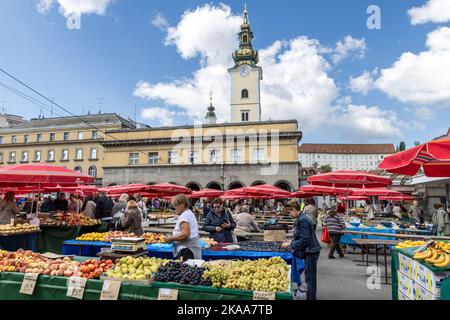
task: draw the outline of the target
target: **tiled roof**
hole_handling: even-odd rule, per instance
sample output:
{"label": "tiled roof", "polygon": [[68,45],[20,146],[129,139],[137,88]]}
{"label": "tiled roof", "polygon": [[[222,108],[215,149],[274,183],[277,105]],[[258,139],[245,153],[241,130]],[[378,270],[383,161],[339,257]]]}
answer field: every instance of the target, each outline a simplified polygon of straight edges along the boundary
{"label": "tiled roof", "polygon": [[391,154],[395,153],[395,149],[393,144],[321,144],[303,143],[298,149],[298,153],[319,153],[342,154]]}

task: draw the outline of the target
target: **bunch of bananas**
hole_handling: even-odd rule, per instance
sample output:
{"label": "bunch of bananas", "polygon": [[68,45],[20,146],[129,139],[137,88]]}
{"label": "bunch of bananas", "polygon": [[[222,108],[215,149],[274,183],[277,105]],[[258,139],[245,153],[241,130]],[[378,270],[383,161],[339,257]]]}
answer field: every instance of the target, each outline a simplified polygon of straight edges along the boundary
{"label": "bunch of bananas", "polygon": [[447,251],[441,250],[439,243],[429,247],[424,251],[421,251],[414,254],[413,258],[417,260],[423,260],[428,263],[436,267],[441,268],[445,268],[449,266],[450,264],[450,251]]}
{"label": "bunch of bananas", "polygon": [[420,246],[424,245],[426,242],[422,240],[416,241],[407,240],[403,242],[402,242],[395,246],[395,248],[397,248],[402,249],[411,247]]}

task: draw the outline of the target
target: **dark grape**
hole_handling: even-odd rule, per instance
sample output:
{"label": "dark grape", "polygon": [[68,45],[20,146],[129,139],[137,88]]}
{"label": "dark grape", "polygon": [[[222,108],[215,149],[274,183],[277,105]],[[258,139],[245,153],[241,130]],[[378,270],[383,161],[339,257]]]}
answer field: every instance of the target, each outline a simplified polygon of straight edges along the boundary
{"label": "dark grape", "polygon": [[154,280],[160,282],[173,282],[182,284],[197,285],[212,286],[211,280],[203,278],[203,274],[206,269],[199,267],[195,266],[191,266],[174,261],[171,261],[165,265],[160,267],[155,275]]}
{"label": "dark grape", "polygon": [[244,242],[239,242],[238,244],[243,251],[252,251],[273,252],[288,252],[291,250],[288,248],[282,248],[281,244],[283,243],[281,242],[275,242],[253,241],[242,241]]}

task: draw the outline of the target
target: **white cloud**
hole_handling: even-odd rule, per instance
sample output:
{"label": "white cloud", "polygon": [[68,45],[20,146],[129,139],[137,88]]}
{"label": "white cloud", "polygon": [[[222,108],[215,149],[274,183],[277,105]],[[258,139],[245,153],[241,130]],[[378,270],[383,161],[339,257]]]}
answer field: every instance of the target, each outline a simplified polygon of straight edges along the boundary
{"label": "white cloud", "polygon": [[362,75],[356,78],[350,77],[350,87],[353,92],[356,92],[361,93],[365,95],[373,88],[373,81],[374,83],[371,73],[368,71],[364,71]]}
{"label": "white cloud", "polygon": [[170,26],[168,22],[165,18],[161,13],[159,13],[155,15],[155,16],[152,20],[152,24],[158,28],[163,31],[166,31]]}
{"label": "white cloud", "polygon": [[177,115],[179,113],[170,110],[166,108],[156,107],[149,107],[142,110],[142,117],[146,119],[152,120],[156,120],[164,126],[169,126],[173,125],[174,119]]}
{"label": "white cloud", "polygon": [[415,25],[427,23],[427,22],[442,23],[450,21],[450,1],[446,0],[429,0],[426,4],[420,7],[414,7],[407,11],[411,19],[411,24]]}
{"label": "white cloud", "polygon": [[109,6],[114,0],[49,0],[40,0],[37,6],[38,11],[42,14],[48,12],[51,8],[54,2],[57,2],[59,5],[59,12],[68,20],[67,25],[70,29],[70,24],[74,22],[75,26],[71,28],[79,29],[81,16],[84,14],[88,14],[105,15],[106,11]]}
{"label": "white cloud", "polygon": [[435,111],[428,107],[421,107],[417,109],[415,113],[416,114],[416,118],[420,120],[432,120],[435,116]]}
{"label": "white cloud", "polygon": [[[386,113],[378,107],[366,107],[358,106],[346,107],[352,102],[350,97],[339,98],[336,82],[327,74],[331,67],[323,55],[328,54],[317,40],[300,36],[293,39],[273,42],[270,46],[259,50],[260,65],[263,69],[264,77],[261,83],[262,120],[297,119],[304,133],[314,132],[325,127],[334,129],[334,136],[347,130],[345,124],[359,134],[352,136],[360,139],[392,136],[399,136],[400,129],[394,126],[390,119],[385,119]],[[144,81],[137,83],[134,94],[147,100],[162,102],[167,106],[180,108],[193,120],[202,121],[206,113],[210,88],[213,92],[213,102],[219,122],[230,121],[230,76],[226,70],[234,65],[230,54],[238,47],[237,33],[242,20],[241,16],[233,15],[229,7],[225,5],[214,6],[207,4],[192,11],[185,12],[176,26],[167,28],[166,45],[173,45],[184,59],[198,59],[201,66],[188,77],[168,82],[151,83]],[[362,45],[350,45],[353,40],[343,40],[341,53],[347,56],[355,48],[362,48]],[[150,115],[156,120],[162,120],[157,109],[152,108]],[[344,107],[334,106],[334,101],[344,102]],[[366,123],[375,124],[375,129]]]}
{"label": "white cloud", "polygon": [[37,9],[39,13],[44,14],[46,13],[52,8],[53,4],[53,0],[40,0],[37,5]]}
{"label": "white cloud", "polygon": [[349,35],[342,40],[336,43],[336,47],[332,56],[332,61],[336,64],[349,56],[353,55],[357,58],[361,59],[364,58],[366,47],[365,38],[359,39],[354,38]]}

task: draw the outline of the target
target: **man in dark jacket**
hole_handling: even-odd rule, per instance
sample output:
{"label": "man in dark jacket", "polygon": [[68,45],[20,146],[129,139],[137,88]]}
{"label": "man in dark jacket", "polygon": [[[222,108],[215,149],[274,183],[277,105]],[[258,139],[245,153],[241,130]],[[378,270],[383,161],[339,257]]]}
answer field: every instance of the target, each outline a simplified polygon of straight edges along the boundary
{"label": "man in dark jacket", "polygon": [[54,202],[54,210],[56,211],[60,211],[67,212],[68,206],[68,201],[67,201],[65,193],[60,193],[58,197]]}
{"label": "man in dark jacket", "polygon": [[316,300],[317,280],[317,263],[321,248],[320,244],[316,236],[315,227],[311,218],[306,214],[302,214],[300,210],[300,206],[294,199],[286,204],[286,207],[292,217],[297,218],[295,225],[294,234],[293,236],[294,240],[283,243],[282,247],[290,247],[294,256],[305,260],[305,281],[308,287],[307,294],[307,300]]}
{"label": "man in dark jacket", "polygon": [[112,209],[114,205],[114,203],[111,197],[107,197],[105,192],[102,192],[100,198],[98,198],[96,205],[96,219],[100,219],[108,217],[112,217]]}
{"label": "man in dark jacket", "polygon": [[215,199],[212,203],[211,209],[206,216],[205,220],[204,218],[203,230],[209,232],[213,239],[218,242],[222,242],[233,243],[233,239],[232,230],[236,228],[236,224],[231,215],[223,208],[223,204],[221,199]]}

